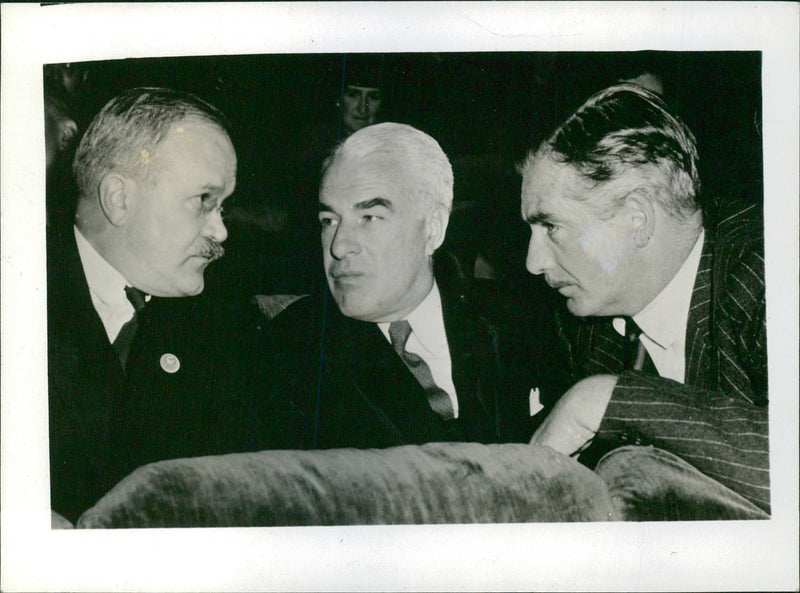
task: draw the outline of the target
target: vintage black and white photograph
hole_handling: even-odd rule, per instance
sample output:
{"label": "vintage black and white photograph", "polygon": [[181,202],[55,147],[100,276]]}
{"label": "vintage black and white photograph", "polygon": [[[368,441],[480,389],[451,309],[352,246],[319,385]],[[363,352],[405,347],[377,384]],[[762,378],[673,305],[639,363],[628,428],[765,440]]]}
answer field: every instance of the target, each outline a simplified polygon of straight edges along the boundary
{"label": "vintage black and white photograph", "polygon": [[[773,264],[777,233],[772,225],[778,199],[766,129],[786,115],[772,106],[775,54],[769,46],[562,45],[430,47],[408,43],[351,47],[334,42],[302,49],[275,43],[244,50],[215,45],[213,50],[79,53],[48,50],[36,64],[30,140],[45,157],[37,166],[37,263],[43,357],[34,384],[43,391],[38,426],[45,444],[35,455],[45,472],[34,498],[47,506],[38,523],[52,542],[181,542],[209,535],[264,550],[353,534],[363,549],[386,537],[415,556],[414,533],[434,548],[487,539],[524,547],[525,534],[535,533],[537,556],[549,547],[569,557],[571,538],[617,541],[632,533],[691,540],[694,534],[766,534],[786,514],[785,469],[774,447],[798,426],[776,427],[774,395],[789,392],[796,413],[796,324],[793,384],[781,389],[787,357],[774,345],[782,332],[773,279],[797,272],[796,250]],[[438,588],[464,580],[442,577],[433,562],[419,579],[303,581],[296,576],[237,581],[250,588],[397,588]],[[527,582],[512,571],[496,581],[466,578],[473,588],[638,588],[606,567],[593,584],[556,577]],[[3,399],[10,368],[4,332]],[[788,481],[797,476],[796,442]]]}

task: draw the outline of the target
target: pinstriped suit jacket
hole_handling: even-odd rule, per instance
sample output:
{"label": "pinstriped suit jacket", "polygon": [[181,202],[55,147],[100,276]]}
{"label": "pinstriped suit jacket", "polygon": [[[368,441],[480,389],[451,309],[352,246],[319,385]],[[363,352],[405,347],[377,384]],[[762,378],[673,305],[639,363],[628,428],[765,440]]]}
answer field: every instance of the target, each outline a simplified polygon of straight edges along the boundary
{"label": "pinstriped suit jacket", "polygon": [[571,348],[573,372],[577,378],[604,373],[620,376],[598,433],[598,437],[619,442],[640,442],[653,445],[679,455],[704,473],[769,511],[769,481],[765,293],[762,224],[742,213],[721,223],[715,232],[707,231],[692,297],[686,332],[686,372],[684,385],[669,379],[623,370],[621,337],[614,331],[609,318],[595,318],[575,321],[563,319],[562,328]]}

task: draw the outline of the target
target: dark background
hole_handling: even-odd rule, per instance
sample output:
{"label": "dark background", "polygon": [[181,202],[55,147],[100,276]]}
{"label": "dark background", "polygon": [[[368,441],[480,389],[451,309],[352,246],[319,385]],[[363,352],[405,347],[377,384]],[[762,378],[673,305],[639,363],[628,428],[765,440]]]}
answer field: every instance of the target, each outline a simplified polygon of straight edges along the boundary
{"label": "dark background", "polygon": [[381,120],[409,123],[435,137],[454,164],[456,203],[447,243],[469,260],[478,250],[487,255],[499,275],[523,278],[527,231],[519,219],[519,178],[513,166],[593,92],[620,80],[648,71],[662,78],[665,99],[696,134],[700,154],[704,212],[709,225],[748,204],[762,202],[761,52],[528,52],[508,53],[251,55],[118,60],[70,65],[87,70],[86,80],[71,107],[81,132],[102,105],[121,90],[135,86],[165,86],[193,92],[220,108],[230,118],[239,161],[238,185],[231,205],[239,206],[229,223],[228,257],[209,269],[211,279],[252,292],[304,291],[313,289],[317,280],[316,193],[320,160],[339,138],[337,103],[345,80],[363,71],[383,89]]}

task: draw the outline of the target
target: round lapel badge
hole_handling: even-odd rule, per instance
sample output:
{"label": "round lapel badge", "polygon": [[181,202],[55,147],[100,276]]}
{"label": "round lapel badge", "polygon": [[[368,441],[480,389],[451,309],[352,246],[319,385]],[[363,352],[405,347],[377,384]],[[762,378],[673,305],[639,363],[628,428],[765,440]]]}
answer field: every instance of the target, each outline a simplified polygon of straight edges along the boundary
{"label": "round lapel badge", "polygon": [[179,370],[180,366],[180,362],[178,358],[174,354],[166,353],[161,356],[160,361],[160,365],[162,369],[166,372],[171,374],[175,373]]}

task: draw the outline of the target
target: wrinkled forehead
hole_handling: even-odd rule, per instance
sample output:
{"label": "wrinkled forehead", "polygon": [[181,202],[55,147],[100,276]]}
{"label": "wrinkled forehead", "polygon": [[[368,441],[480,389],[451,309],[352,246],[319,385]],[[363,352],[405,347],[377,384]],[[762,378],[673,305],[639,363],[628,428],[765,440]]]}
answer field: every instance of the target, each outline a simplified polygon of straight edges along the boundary
{"label": "wrinkled forehead", "polygon": [[572,164],[558,162],[547,156],[540,156],[523,172],[522,191],[522,216],[526,218],[565,207],[572,209],[592,208],[595,212],[603,210],[623,196],[638,188],[652,185],[661,177],[656,166],[646,165],[625,169],[614,178],[603,182],[597,182],[585,176]]}
{"label": "wrinkled forehead", "polygon": [[532,202],[545,201],[554,197],[567,198],[581,200],[586,198],[589,191],[593,188],[594,184],[582,176],[575,167],[568,164],[558,162],[547,156],[538,156],[533,161],[523,172],[522,187],[522,196],[523,202]]}

